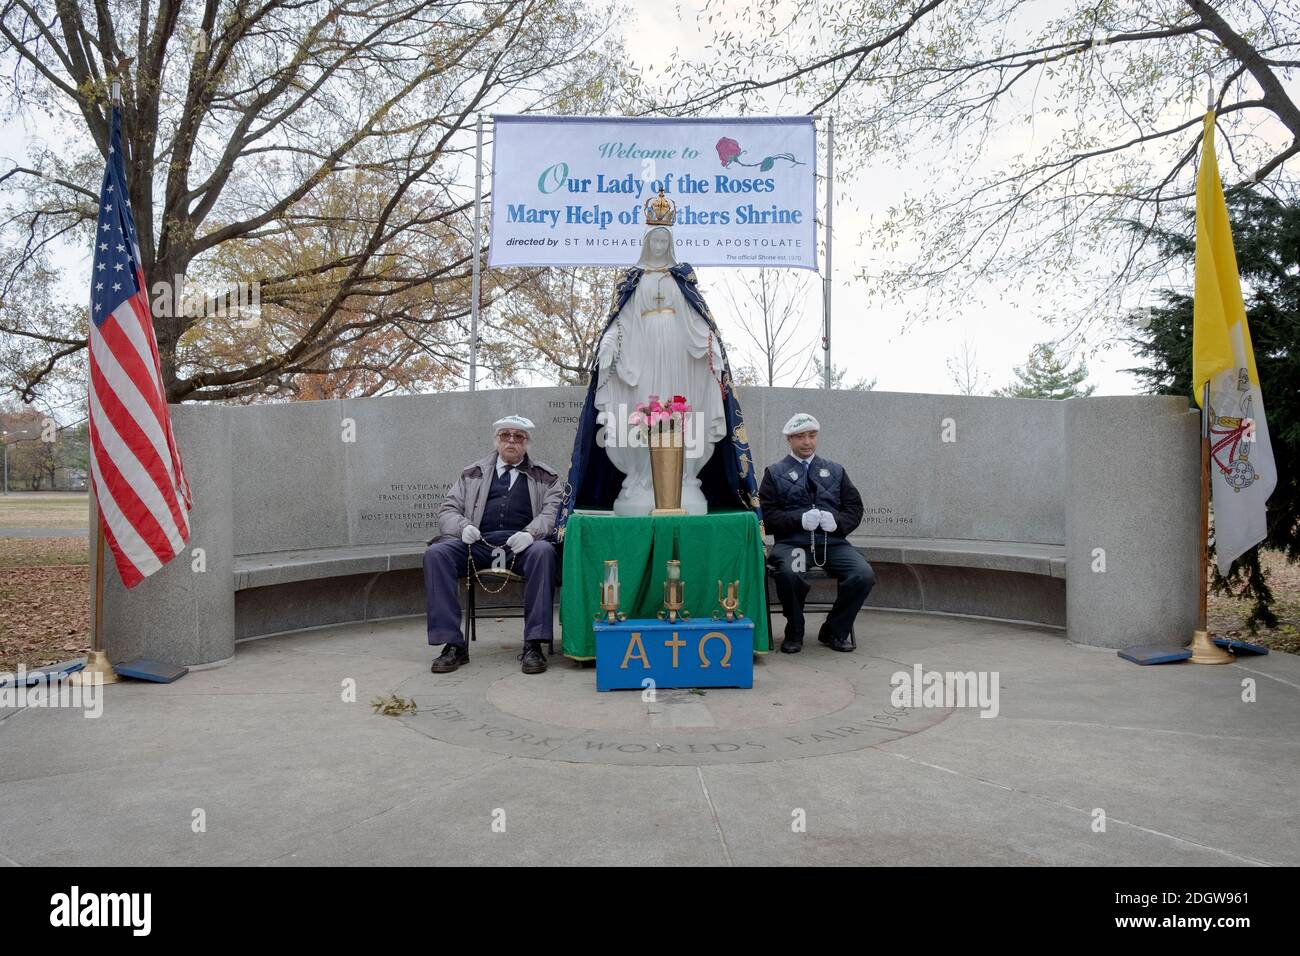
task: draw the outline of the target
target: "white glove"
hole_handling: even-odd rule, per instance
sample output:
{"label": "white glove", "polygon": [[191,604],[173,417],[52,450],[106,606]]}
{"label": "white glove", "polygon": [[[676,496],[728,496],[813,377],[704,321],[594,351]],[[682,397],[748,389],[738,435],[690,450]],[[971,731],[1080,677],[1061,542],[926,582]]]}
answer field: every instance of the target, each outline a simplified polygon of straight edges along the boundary
{"label": "white glove", "polygon": [[470,524],[465,526],[461,533],[461,539],[463,543],[470,545],[481,540],[482,536],[478,528]]}
{"label": "white glove", "polygon": [[829,533],[835,531],[837,526],[834,518],[831,512],[822,510],[820,514],[820,526],[822,530]]}
{"label": "white glove", "polygon": [[803,513],[801,521],[803,529],[811,531],[816,529],[819,525],[822,519],[821,517],[822,513],[816,509],[811,509]]}
{"label": "white glove", "polygon": [[533,536],[529,532],[521,530],[512,535],[507,539],[506,544],[511,550],[517,554],[521,552],[526,548],[533,543]]}

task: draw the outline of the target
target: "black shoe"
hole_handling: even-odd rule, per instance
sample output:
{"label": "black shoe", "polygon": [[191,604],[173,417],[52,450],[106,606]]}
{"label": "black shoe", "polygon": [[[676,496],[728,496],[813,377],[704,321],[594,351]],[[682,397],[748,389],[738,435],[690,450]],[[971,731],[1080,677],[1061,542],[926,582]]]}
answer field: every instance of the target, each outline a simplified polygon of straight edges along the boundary
{"label": "black shoe", "polygon": [[803,647],[803,638],[795,639],[787,637],[782,642],[780,646],[780,652],[788,654],[792,654],[800,652]]}
{"label": "black shoe", "polygon": [[466,645],[460,644],[447,643],[439,657],[434,660],[431,666],[431,673],[449,673],[454,671],[460,666],[469,662],[469,657]]}
{"label": "black shoe", "polygon": [[526,642],[524,651],[518,658],[522,663],[521,671],[525,674],[539,674],[545,672],[548,666],[539,642]]}
{"label": "black shoe", "polygon": [[827,628],[823,628],[819,633],[818,642],[829,647],[830,649],[841,652],[853,652],[856,648],[856,642],[851,631],[845,637],[834,637]]}

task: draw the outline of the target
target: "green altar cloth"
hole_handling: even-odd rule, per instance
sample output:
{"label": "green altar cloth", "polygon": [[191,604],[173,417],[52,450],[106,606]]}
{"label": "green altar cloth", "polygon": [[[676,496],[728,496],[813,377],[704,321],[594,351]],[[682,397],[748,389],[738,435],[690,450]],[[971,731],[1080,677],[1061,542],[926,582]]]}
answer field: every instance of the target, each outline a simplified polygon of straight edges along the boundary
{"label": "green altar cloth", "polygon": [[681,560],[681,577],[685,581],[684,608],[694,620],[708,619],[718,606],[718,579],[726,583],[739,580],[740,612],[753,622],[754,651],[765,654],[770,648],[766,612],[765,563],[760,527],[754,513],[737,511],[695,516],[653,516],[631,517],[574,513],[568,521],[564,539],[561,598],[562,652],[577,660],[595,659],[594,621],[598,613],[605,560],[618,560],[621,610],[629,618],[653,618],[663,605],[663,586],[668,559]]}

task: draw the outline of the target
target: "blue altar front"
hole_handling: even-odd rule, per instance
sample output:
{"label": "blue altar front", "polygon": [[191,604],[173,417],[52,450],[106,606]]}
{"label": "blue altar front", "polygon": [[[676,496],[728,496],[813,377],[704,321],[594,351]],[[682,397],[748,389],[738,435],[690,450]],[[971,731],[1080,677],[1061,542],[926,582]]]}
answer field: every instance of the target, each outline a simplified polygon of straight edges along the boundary
{"label": "blue altar front", "polygon": [[732,687],[753,688],[754,622],[744,618],[733,621],[705,619],[670,622],[649,618],[627,620],[613,624],[601,622],[595,624],[597,690],[657,688]]}

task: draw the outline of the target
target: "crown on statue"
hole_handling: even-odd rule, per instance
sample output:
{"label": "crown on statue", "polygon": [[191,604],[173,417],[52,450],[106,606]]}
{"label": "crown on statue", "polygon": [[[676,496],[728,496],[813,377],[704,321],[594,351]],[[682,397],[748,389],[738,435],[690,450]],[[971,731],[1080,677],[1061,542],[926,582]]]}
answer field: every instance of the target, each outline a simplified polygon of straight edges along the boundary
{"label": "crown on statue", "polygon": [[672,226],[675,218],[676,206],[674,202],[666,198],[664,190],[660,189],[657,196],[646,201],[644,206],[646,217],[646,226]]}

